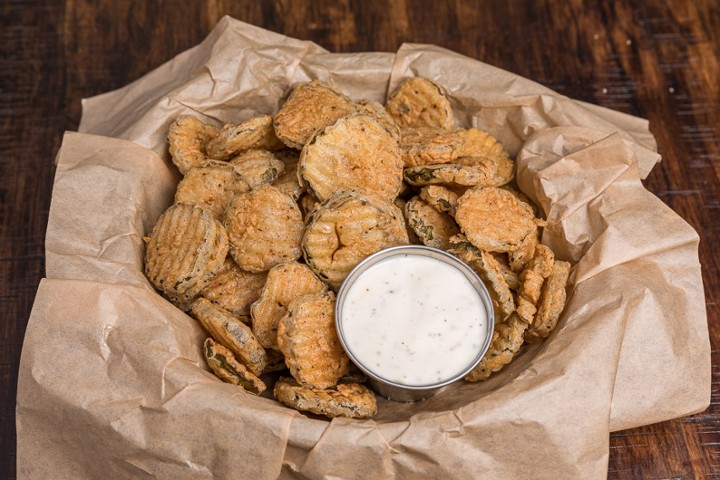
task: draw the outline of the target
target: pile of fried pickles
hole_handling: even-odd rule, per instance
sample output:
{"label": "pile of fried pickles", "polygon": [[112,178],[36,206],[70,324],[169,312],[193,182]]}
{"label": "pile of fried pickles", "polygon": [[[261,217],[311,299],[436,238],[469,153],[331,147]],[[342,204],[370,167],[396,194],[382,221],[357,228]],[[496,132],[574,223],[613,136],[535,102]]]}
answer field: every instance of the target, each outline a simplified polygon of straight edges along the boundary
{"label": "pile of fried pickles", "polygon": [[218,127],[188,114],[174,119],[168,135],[170,157],[182,175],[172,204],[160,217],[146,240],[145,275],[163,296],[196,319],[209,334],[201,347],[208,366],[220,379],[258,395],[267,389],[266,381],[274,380],[273,394],[277,400],[300,411],[331,417],[369,418],[378,411],[374,392],[362,384],[367,379],[349,360],[338,339],[334,321],[335,293],[349,272],[364,258],[387,247],[419,243],[444,250],[468,263],[486,284],[493,302],[496,328],[488,353],[465,380],[482,381],[508,364],[524,344],[536,342],[550,335],[564,307],[570,263],[555,260],[552,250],[539,242],[539,230],[545,224],[528,198],[512,186],[516,166],[501,143],[488,133],[475,128],[458,129],[450,100],[442,87],[420,76],[405,80],[383,104],[370,100],[354,101],[330,85],[317,80],[293,85],[277,112]]}

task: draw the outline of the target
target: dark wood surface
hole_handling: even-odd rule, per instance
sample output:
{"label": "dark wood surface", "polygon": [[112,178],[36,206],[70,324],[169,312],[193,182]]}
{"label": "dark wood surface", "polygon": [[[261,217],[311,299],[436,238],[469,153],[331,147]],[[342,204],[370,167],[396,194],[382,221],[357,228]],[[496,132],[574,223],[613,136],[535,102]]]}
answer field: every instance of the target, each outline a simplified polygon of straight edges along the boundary
{"label": "dark wood surface", "polygon": [[690,223],[701,235],[700,251],[713,353],[713,386],[711,404],[705,413],[610,435],[609,479],[720,478],[720,307],[720,251],[715,247],[720,229],[720,1],[656,0],[611,2],[490,0],[469,2],[309,0],[255,1],[62,1],[3,0],[0,7],[0,267],[0,475],[15,479],[15,399],[18,367],[24,333],[38,283],[44,273],[44,239],[54,172],[54,159],[64,130],[76,130],[81,116],[80,99],[123,86],[202,40],[224,14],[297,38],[312,40],[331,51],[394,51],[404,42],[437,44],[534,80],[563,94],[648,119],[663,158],[644,185]]}

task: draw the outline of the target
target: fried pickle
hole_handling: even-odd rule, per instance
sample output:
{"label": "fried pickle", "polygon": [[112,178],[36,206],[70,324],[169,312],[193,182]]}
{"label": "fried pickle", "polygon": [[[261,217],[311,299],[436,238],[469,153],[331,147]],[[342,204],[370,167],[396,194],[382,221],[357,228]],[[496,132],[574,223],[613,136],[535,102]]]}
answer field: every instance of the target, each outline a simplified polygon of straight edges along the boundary
{"label": "fried pickle", "polygon": [[340,378],[349,371],[349,359],[340,342],[335,326],[335,295],[330,291],[321,293],[303,295],[295,299],[288,305],[287,312],[277,325],[277,342],[292,376],[303,386],[318,388],[329,388],[336,384]]}
{"label": "fried pickle", "polygon": [[242,175],[225,162],[210,160],[198,167],[194,167],[188,170],[183,179],[179,182],[175,195],[175,203],[183,203],[199,205],[209,210],[216,219],[221,220],[226,208],[235,195],[249,191],[251,187]]}
{"label": "fried pickle", "polygon": [[388,99],[386,108],[390,114],[401,128],[406,126],[415,127],[437,127],[446,130],[452,130],[455,120],[451,104],[441,87],[437,85],[428,79],[420,77],[412,77],[404,81],[393,93]]}
{"label": "fried pickle", "polygon": [[470,128],[466,130],[461,130],[457,132],[463,139],[463,143],[458,153],[458,157],[483,158],[491,160],[496,166],[494,178],[491,184],[493,186],[500,186],[509,183],[514,177],[514,163],[502,144],[494,137],[487,132],[474,128]]}
{"label": "fried pickle", "polygon": [[301,411],[305,411],[329,417],[369,418],[377,413],[377,402],[374,393],[362,385],[354,383],[341,383],[334,387],[326,389],[308,388],[302,386],[292,379],[288,378],[281,378],[274,386],[274,395],[276,399],[286,405]]}
{"label": "fried pickle", "polygon": [[506,321],[496,325],[492,342],[486,354],[480,362],[465,378],[468,381],[473,382],[488,379],[491,374],[500,370],[506,365],[510,363],[521,347],[523,343],[523,336],[528,327],[527,322],[523,321],[518,315],[513,314]]}
{"label": "fried pickle", "polygon": [[212,278],[221,268],[228,251],[228,237],[224,227],[214,219],[209,211],[201,207],[187,204],[174,204],[161,215],[150,234],[146,248],[145,263],[145,274],[152,284],[172,301],[178,304],[186,304],[199,294],[209,283]]}
{"label": "fried pickle", "polygon": [[354,104],[356,114],[357,113],[369,116],[377,121],[396,138],[400,139],[400,129],[399,127],[393,118],[387,111],[383,105],[375,101],[367,100],[362,100]]}
{"label": "fried pickle", "polygon": [[247,182],[251,188],[256,188],[263,184],[274,182],[285,169],[285,163],[278,159],[272,152],[265,150],[248,150],[229,161],[229,163]]}
{"label": "fried pickle", "polygon": [[[403,173],[405,181],[411,185],[415,186],[438,185],[443,185],[451,187],[460,186],[470,187],[477,186],[487,186],[491,185],[496,171],[496,166],[491,160],[477,158],[479,159],[472,158],[472,165],[465,165],[460,163],[462,159],[456,159],[455,163],[451,163],[421,166],[405,168]],[[470,157],[463,157],[467,159]]]}
{"label": "fried pickle", "polygon": [[235,357],[231,351],[208,336],[203,345],[203,354],[209,367],[214,374],[224,382],[240,386],[249,392],[258,395],[268,388],[263,381],[247,369],[244,365],[237,361]]}
{"label": "fried pickle", "polygon": [[456,132],[450,132],[438,127],[406,127],[401,130],[400,146],[403,160],[405,167],[412,167],[450,163],[459,157],[463,143],[463,136]]}
{"label": "fried pickle", "polygon": [[504,274],[504,269],[492,253],[480,250],[470,243],[464,235],[460,234],[450,238],[448,252],[460,259],[467,264],[477,273],[487,286],[493,304],[496,324],[506,319],[515,309],[515,303],[513,295]]}
{"label": "fried pickle", "polygon": [[232,258],[228,255],[222,267],[203,290],[200,295],[215,304],[230,312],[245,323],[250,323],[250,305],[258,299],[267,277],[267,272],[252,273],[242,270]]}
{"label": "fried pickle", "polygon": [[279,264],[270,269],[267,275],[267,280],[260,293],[258,300],[251,305],[252,327],[253,331],[260,342],[265,348],[278,350],[277,337],[277,325],[281,318],[286,314],[288,305],[297,297],[308,294],[326,292],[327,286],[317,278],[310,268],[306,265],[294,261]]}
{"label": "fried pickle", "polygon": [[301,149],[316,130],[331,124],[340,118],[355,112],[355,106],[354,102],[330,86],[318,80],[305,83],[298,83],[293,87],[289,96],[274,117],[273,122],[276,135],[289,147]]}
{"label": "fried pickle", "polygon": [[300,242],[304,229],[301,212],[294,200],[274,187],[266,184],[246,193],[236,196],[226,211],[224,219],[230,243],[230,253],[241,269],[251,272],[259,272],[268,270],[273,266],[285,261],[298,259],[301,255]]}
{"label": "fried pickle", "polygon": [[232,351],[237,359],[255,375],[261,374],[267,365],[268,359],[265,351],[249,327],[232,314],[204,298],[200,297],[191,306],[190,310],[193,317],[197,319],[213,339]]}
{"label": "fried pickle", "polygon": [[364,191],[391,200],[395,198],[400,190],[402,183],[403,166],[397,141],[378,121],[365,115],[356,114],[338,119],[336,122],[316,132],[302,150],[298,167],[298,175],[303,185],[322,201],[326,200],[338,191],[353,189]]}
{"label": "fried pickle", "polygon": [[423,200],[416,196],[409,200],[406,204],[404,210],[407,221],[413,231],[424,245],[440,249],[445,250],[449,247],[449,238],[460,233],[460,229],[450,215],[438,211]]}
{"label": "fried pickle", "polygon": [[168,135],[169,151],[173,162],[183,175],[190,169],[202,165],[208,158],[206,148],[209,141],[210,141],[218,135],[218,129],[212,125],[206,124],[195,117],[188,115],[182,115],[175,120],[170,126]]}
{"label": "fried pickle", "polygon": [[419,194],[420,198],[426,202],[435,209],[440,212],[449,214],[451,217],[455,217],[455,211],[459,195],[448,188],[440,185],[429,185],[421,188]]}
{"label": "fried pickle", "polygon": [[525,340],[529,343],[534,343],[548,336],[556,326],[558,319],[564,308],[566,299],[566,287],[571,267],[570,263],[562,261],[555,261],[553,265],[552,272],[547,279],[542,291],[537,310],[533,323],[525,334]]}
{"label": "fried pickle", "polygon": [[328,283],[333,289],[337,289],[347,275],[361,260],[378,251],[389,247],[408,244],[408,237],[403,216],[395,205],[377,197],[354,191],[346,191],[338,194],[322,204],[310,215],[302,242],[302,250],[307,264],[320,278]]}
{"label": "fried pickle", "polygon": [[242,152],[253,149],[272,150],[280,150],[285,146],[275,135],[272,116],[268,115],[261,115],[237,124],[227,124],[220,131],[217,136],[207,143],[207,153],[208,157],[219,160],[228,160]]}
{"label": "fried pickle", "polygon": [[528,235],[535,235],[537,230],[536,219],[513,194],[501,188],[489,187],[477,187],[467,191],[459,198],[455,218],[461,229],[471,243],[481,250],[500,252],[505,252],[517,250]]}

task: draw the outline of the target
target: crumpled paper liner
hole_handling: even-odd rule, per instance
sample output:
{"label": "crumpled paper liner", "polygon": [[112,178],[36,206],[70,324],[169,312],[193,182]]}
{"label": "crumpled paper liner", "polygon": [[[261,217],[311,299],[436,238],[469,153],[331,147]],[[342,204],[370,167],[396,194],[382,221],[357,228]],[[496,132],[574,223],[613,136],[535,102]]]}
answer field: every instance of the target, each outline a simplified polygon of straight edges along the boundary
{"label": "crumpled paper liner", "polygon": [[[168,478],[509,478],[607,478],[608,432],[691,414],[705,409],[710,399],[710,353],[696,232],[640,184],[659,158],[646,121],[569,99],[521,77],[432,45],[403,45],[397,53],[333,54],[314,44],[286,37],[225,17],[206,40],[128,86],[85,101],[80,133],[68,132],[60,149],[46,241],[47,277],[41,282],[27,330],[20,366],[17,404],[18,478]],[[308,416],[220,381],[207,371],[199,350],[204,333],[196,322],[157,295],[142,274],[143,237],[172,199],[178,176],[167,155],[166,129],[177,115],[191,113],[214,123],[237,122],[260,113],[274,113],[289,85],[316,77],[331,82],[354,99],[368,98],[380,101],[408,75],[429,77],[448,90],[461,126],[479,126],[497,136],[517,158],[519,187],[541,206],[549,221],[542,238],[561,258],[577,262],[570,279],[568,304],[555,332],[544,342],[527,347],[508,367],[485,382],[457,385],[424,402],[409,405],[379,399],[379,413],[373,420],[327,419]]]}

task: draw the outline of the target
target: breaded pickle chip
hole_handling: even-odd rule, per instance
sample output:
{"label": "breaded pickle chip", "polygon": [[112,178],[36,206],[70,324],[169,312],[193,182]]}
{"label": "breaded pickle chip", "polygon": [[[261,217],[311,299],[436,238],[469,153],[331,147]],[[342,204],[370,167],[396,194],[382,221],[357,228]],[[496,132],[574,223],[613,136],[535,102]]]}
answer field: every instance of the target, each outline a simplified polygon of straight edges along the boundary
{"label": "breaded pickle chip", "polygon": [[355,111],[354,103],[347,97],[321,81],[315,80],[308,83],[299,83],[294,86],[288,98],[274,116],[273,123],[276,135],[289,147],[301,149],[313,134],[317,130],[333,123],[338,119]]}
{"label": "breaded pickle chip", "polygon": [[489,160],[483,159],[473,159],[473,165],[464,165],[460,163],[461,159],[456,159],[455,163],[451,163],[421,166],[405,168],[404,173],[404,178],[410,185],[417,186],[435,185],[439,184],[449,186],[486,186],[491,185],[496,171],[496,167],[494,163]]}
{"label": "breaded pickle chip", "polygon": [[250,305],[260,297],[260,293],[265,283],[267,276],[266,272],[253,273],[242,270],[232,258],[228,255],[222,267],[203,290],[201,296],[228,311],[246,323],[250,323]]}
{"label": "breaded pickle chip", "polygon": [[302,150],[298,167],[298,174],[302,182],[320,201],[325,201],[338,191],[353,189],[364,191],[391,200],[397,196],[402,184],[403,165],[397,139],[377,121],[368,116],[356,114],[340,118],[334,123],[315,133]]}
{"label": "breaded pickle chip", "polygon": [[370,116],[376,120],[396,138],[400,138],[400,129],[393,118],[387,111],[383,105],[375,101],[369,100],[362,100],[354,104],[355,112],[364,115]]}
{"label": "breaded pickle chip", "polygon": [[520,244],[518,248],[515,250],[508,252],[509,265],[514,272],[522,272],[533,257],[536,248],[539,242],[537,231],[536,233],[528,235]]}
{"label": "breaded pickle chip", "polygon": [[194,167],[187,171],[184,177],[178,184],[175,196],[175,203],[185,203],[199,205],[209,210],[216,219],[221,220],[225,210],[235,195],[249,191],[250,186],[243,176],[225,162],[210,160],[198,167]]}
{"label": "breaded pickle chip", "polygon": [[168,136],[169,150],[173,163],[177,166],[180,172],[184,174],[190,169],[202,165],[208,158],[206,152],[206,148],[209,141],[216,137],[218,133],[218,129],[212,125],[206,124],[195,117],[188,115],[182,115],[173,122],[170,127]]}
{"label": "breaded pickle chip", "polygon": [[238,362],[230,350],[208,337],[203,344],[203,353],[209,367],[218,378],[227,383],[237,385],[242,387],[249,392],[258,395],[263,392],[267,388],[264,382],[251,372],[242,364]]}
{"label": "breaded pickle chip", "polygon": [[525,269],[521,274],[519,279],[520,283],[517,297],[517,307],[516,312],[522,319],[528,323],[532,323],[537,309],[537,304],[540,296],[541,290],[544,280],[542,276],[531,269]]}
{"label": "breaded pickle chip", "polygon": [[488,288],[493,303],[496,324],[505,319],[515,310],[515,300],[505,277],[504,269],[492,253],[480,250],[470,243],[464,235],[457,235],[449,239],[450,246],[447,251],[469,265],[480,277]]}
{"label": "breaded pickle chip", "polygon": [[389,98],[386,107],[390,114],[401,128],[406,126],[417,127],[438,127],[449,131],[453,128],[455,120],[451,104],[442,89],[437,85],[428,79],[420,77],[412,77],[404,81]]}
{"label": "breaded pickle chip", "polygon": [[307,264],[320,278],[328,283],[333,289],[337,289],[347,275],[361,260],[374,253],[385,248],[407,244],[408,237],[403,216],[395,205],[375,196],[353,191],[346,191],[338,194],[315,209],[308,219],[308,224],[302,242],[303,253]]}
{"label": "breaded pickle chip", "polygon": [[525,335],[525,340],[529,343],[534,343],[548,336],[555,327],[560,315],[564,309],[566,298],[566,287],[571,267],[570,263],[562,261],[555,261],[553,265],[552,272],[546,281],[538,304],[538,308],[533,322]]}
{"label": "breaded pickle chip", "polygon": [[553,272],[554,258],[554,254],[550,248],[543,244],[538,244],[533,257],[530,262],[528,267],[540,274],[543,278],[547,278]]}
{"label": "breaded pickle chip", "polygon": [[284,170],[272,184],[279,190],[289,195],[297,202],[305,191],[305,187],[301,185],[297,174],[299,159],[299,152],[290,149],[286,149],[275,153],[275,156],[284,163]]}
{"label": "breaded pickle chip", "polygon": [[252,191],[236,196],[226,211],[224,219],[230,243],[230,253],[241,269],[251,272],[265,271],[276,265],[285,261],[298,259],[301,253],[300,244],[304,229],[304,225],[300,211],[294,200],[271,185],[263,185]]}
{"label": "breaded pickle chip", "polygon": [[412,167],[450,163],[459,157],[463,143],[463,136],[456,132],[451,132],[438,127],[406,127],[401,129],[400,146],[405,167]]}
{"label": "breaded pickle chip", "polygon": [[238,360],[250,370],[253,374],[258,375],[262,373],[268,363],[268,359],[265,351],[252,332],[249,327],[229,312],[219,307],[201,296],[191,305],[191,313],[201,324],[214,340],[218,342],[233,352]]}
{"label": "breaded pickle chip", "polygon": [[552,251],[544,245],[538,244],[532,258],[527,264],[527,268],[523,270],[519,278],[520,284],[517,297],[517,312],[520,317],[531,325],[533,322],[544,281],[552,271],[554,260],[554,255]]}
{"label": "breaded pickle chip", "polygon": [[167,209],[159,218],[151,233],[146,247],[145,264],[145,274],[154,286],[165,294],[171,301],[182,304],[189,302],[205,288],[216,273],[222,266],[228,251],[228,237],[224,227],[214,219],[209,211],[201,207],[187,204],[175,204]]}
{"label": "breaded pickle chip", "polygon": [[459,228],[453,219],[449,215],[439,212],[417,196],[411,199],[406,203],[404,211],[409,225],[420,240],[424,245],[444,250],[450,246],[449,239],[460,232]]}
{"label": "breaded pickle chip", "polygon": [[268,115],[261,115],[237,124],[227,124],[220,131],[218,135],[207,143],[207,153],[208,157],[219,160],[227,160],[244,151],[253,149],[274,150],[282,149],[284,145],[275,135],[272,116]]}
{"label": "breaded pickle chip", "polygon": [[329,388],[336,384],[340,378],[349,371],[349,358],[342,347],[335,328],[335,296],[330,290],[324,293],[303,295],[293,300],[288,307],[286,315],[278,322],[277,337],[278,345],[292,376],[303,386],[318,388]]}
{"label": "breaded pickle chip", "polygon": [[285,169],[285,163],[278,159],[272,152],[265,150],[249,150],[232,159],[229,163],[237,172],[243,176],[252,189],[264,184],[274,182]]}
{"label": "breaded pickle chip", "polygon": [[500,370],[506,365],[510,363],[519,350],[523,343],[523,335],[529,325],[515,314],[509,317],[507,321],[496,325],[492,343],[486,354],[480,362],[464,379],[472,382],[487,379],[491,374]]}
{"label": "breaded pickle chip", "polygon": [[419,193],[420,198],[438,211],[449,214],[452,217],[454,217],[459,195],[446,187],[439,185],[427,185],[429,186],[422,187]]}
{"label": "breaded pickle chip", "polygon": [[258,300],[251,306],[252,324],[253,331],[260,342],[265,348],[278,350],[277,337],[277,326],[280,320],[287,312],[287,307],[295,298],[308,294],[326,292],[327,286],[317,278],[310,268],[306,265],[294,261],[279,264],[270,269],[267,275],[267,281],[263,287]]}
{"label": "breaded pickle chip", "polygon": [[504,189],[492,187],[477,187],[467,191],[459,198],[455,218],[461,229],[471,243],[481,250],[499,252],[505,252],[517,250],[528,235],[535,235],[537,228],[535,218],[529,210],[511,193]]}
{"label": "breaded pickle chip", "polygon": [[325,389],[307,388],[288,378],[281,378],[274,386],[274,395],[276,399],[284,404],[296,409],[330,417],[369,418],[377,413],[377,403],[374,393],[362,385],[354,383],[342,383],[332,388]]}
{"label": "breaded pickle chip", "polygon": [[461,130],[456,133],[463,138],[463,143],[458,153],[458,157],[466,157],[485,158],[489,159],[497,165],[493,186],[500,186],[509,183],[514,177],[514,163],[502,144],[494,137],[486,132],[475,128],[471,128],[466,130]]}

